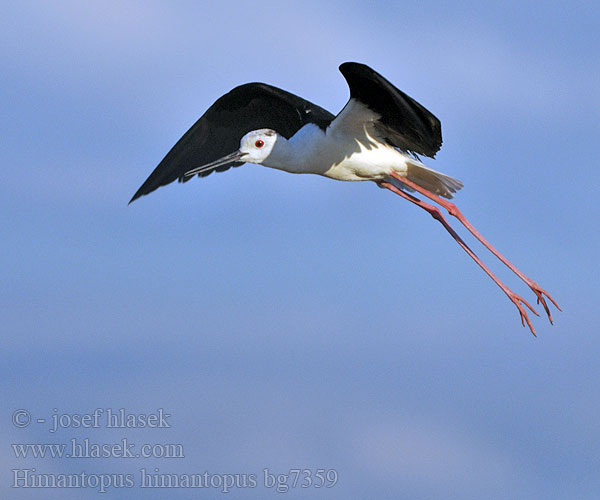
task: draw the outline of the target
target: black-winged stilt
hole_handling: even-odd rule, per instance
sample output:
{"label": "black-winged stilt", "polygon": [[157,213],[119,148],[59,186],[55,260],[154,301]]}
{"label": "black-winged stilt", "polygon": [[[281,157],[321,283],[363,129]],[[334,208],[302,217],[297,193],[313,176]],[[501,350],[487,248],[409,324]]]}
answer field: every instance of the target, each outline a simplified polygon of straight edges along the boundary
{"label": "black-winged stilt", "polygon": [[196,175],[203,176],[249,162],[294,173],[311,173],[346,181],[372,181],[424,209],[440,222],[459,244],[502,290],[519,310],[522,323],[535,333],[525,307],[539,316],[530,304],[500,281],[455,232],[438,209],[409,193],[417,192],[439,204],[455,217],[486,247],[528,285],[535,294],[552,324],[552,316],[545,298],[561,309],[549,294],[515,267],[477,232],[454,204],[443,199],[451,199],[463,186],[463,182],[426,167],[419,159],[419,155],[433,158],[442,145],[441,123],[433,114],[366,65],[348,62],[339,67],[349,86],[351,99],[337,116],[312,103],[285,91],[263,83],[252,83],[239,86],[217,100],[174,146],[133,196],[130,202],[177,179],[183,183]]}

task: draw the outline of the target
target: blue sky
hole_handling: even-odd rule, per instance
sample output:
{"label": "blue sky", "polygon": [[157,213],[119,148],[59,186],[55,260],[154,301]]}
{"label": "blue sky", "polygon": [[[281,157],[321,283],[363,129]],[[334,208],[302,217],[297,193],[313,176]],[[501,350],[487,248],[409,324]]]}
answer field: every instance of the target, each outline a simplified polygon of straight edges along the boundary
{"label": "blue sky", "polygon": [[[600,64],[597,39],[600,11],[593,2],[460,2],[307,2],[25,2],[5,7],[0,21],[2,204],[2,415],[0,460],[3,498],[305,498],[307,490],[293,489],[283,495],[261,485],[224,494],[217,490],[79,489],[41,491],[11,488],[13,469],[35,468],[40,473],[133,473],[137,483],[141,467],[174,473],[261,474],[263,470],[336,469],[340,479],[332,489],[308,490],[310,498],[347,499],[596,498],[600,487],[600,436],[597,195],[600,106]],[[252,165],[161,189],[127,207],[127,201],[172,145],[217,97],[240,83],[261,80],[298,94],[336,113],[347,102],[347,87],[336,66],[349,60],[367,63],[431,110],[442,121],[444,145],[431,166],[466,182],[456,204],[500,251],[555,296],[563,308],[554,326],[536,317],[537,339],[521,327],[515,308],[429,215],[368,183],[341,183],[314,176],[296,176]],[[97,443],[182,443],[185,459],[16,459],[10,443],[63,443],[87,437]],[[10,424],[13,411],[26,408],[34,418],[91,412],[96,408],[123,408],[132,413],[150,413],[162,407],[171,414],[171,429],[63,429],[51,434],[42,423],[19,429]],[[532,298],[525,287],[478,245],[472,246],[517,293]]]}

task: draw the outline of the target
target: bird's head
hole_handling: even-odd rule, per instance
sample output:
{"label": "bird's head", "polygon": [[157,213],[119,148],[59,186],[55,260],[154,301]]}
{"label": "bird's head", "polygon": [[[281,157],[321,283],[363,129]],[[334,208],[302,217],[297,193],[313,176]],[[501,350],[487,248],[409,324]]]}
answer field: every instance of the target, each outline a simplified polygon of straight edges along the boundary
{"label": "bird's head", "polygon": [[183,174],[186,178],[218,167],[236,162],[246,162],[260,164],[269,157],[279,136],[274,130],[268,129],[259,129],[247,133],[241,138],[239,150],[210,163],[201,166],[188,171]]}
{"label": "bird's head", "polygon": [[268,129],[259,129],[247,133],[241,140],[240,145],[241,161],[260,164],[269,157],[278,138],[278,134],[274,130]]}

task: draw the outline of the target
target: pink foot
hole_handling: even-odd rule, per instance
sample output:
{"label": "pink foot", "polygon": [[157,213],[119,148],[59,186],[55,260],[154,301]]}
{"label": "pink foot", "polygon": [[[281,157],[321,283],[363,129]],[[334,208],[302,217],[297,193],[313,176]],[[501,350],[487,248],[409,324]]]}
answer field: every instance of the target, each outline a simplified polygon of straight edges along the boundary
{"label": "pink foot", "polygon": [[552,315],[549,308],[544,296],[545,295],[559,311],[563,311],[562,310],[548,292],[543,289],[536,283],[532,281],[526,281],[527,284],[537,297],[537,303],[542,305],[546,313],[551,324],[553,324],[553,320]]}
{"label": "pink foot", "polygon": [[523,306],[525,306],[529,308],[532,313],[539,317],[539,313],[533,309],[533,307],[524,299],[518,295],[511,291],[507,289],[505,292],[508,297],[518,309],[521,317],[522,324],[524,327],[526,322],[533,335],[537,336],[532,324],[528,316],[527,312]]}

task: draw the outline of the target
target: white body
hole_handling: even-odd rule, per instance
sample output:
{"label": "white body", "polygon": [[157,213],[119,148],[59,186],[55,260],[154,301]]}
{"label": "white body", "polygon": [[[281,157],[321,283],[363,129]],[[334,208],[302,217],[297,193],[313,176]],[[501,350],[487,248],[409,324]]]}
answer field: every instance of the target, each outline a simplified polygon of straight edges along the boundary
{"label": "white body", "polygon": [[268,167],[295,173],[305,174],[310,173],[344,181],[385,181],[393,184],[402,189],[407,189],[405,185],[390,176],[392,172],[396,172],[434,193],[449,198],[463,186],[462,182],[427,167],[416,159],[387,144],[383,138],[374,136],[376,128],[371,125],[381,117],[358,101],[351,99],[325,131],[313,123],[304,126],[288,140],[271,130],[263,129],[250,132],[242,138],[239,159],[246,162],[261,164]]}
{"label": "white body", "polygon": [[289,140],[279,137],[269,157],[263,161],[263,165],[293,173],[312,173],[338,180],[347,181],[381,180],[388,177],[392,170],[405,174],[407,170],[406,162],[409,158],[393,148],[376,141],[367,135],[361,140],[338,132],[330,128],[324,131],[314,124],[308,124],[301,129]]}

